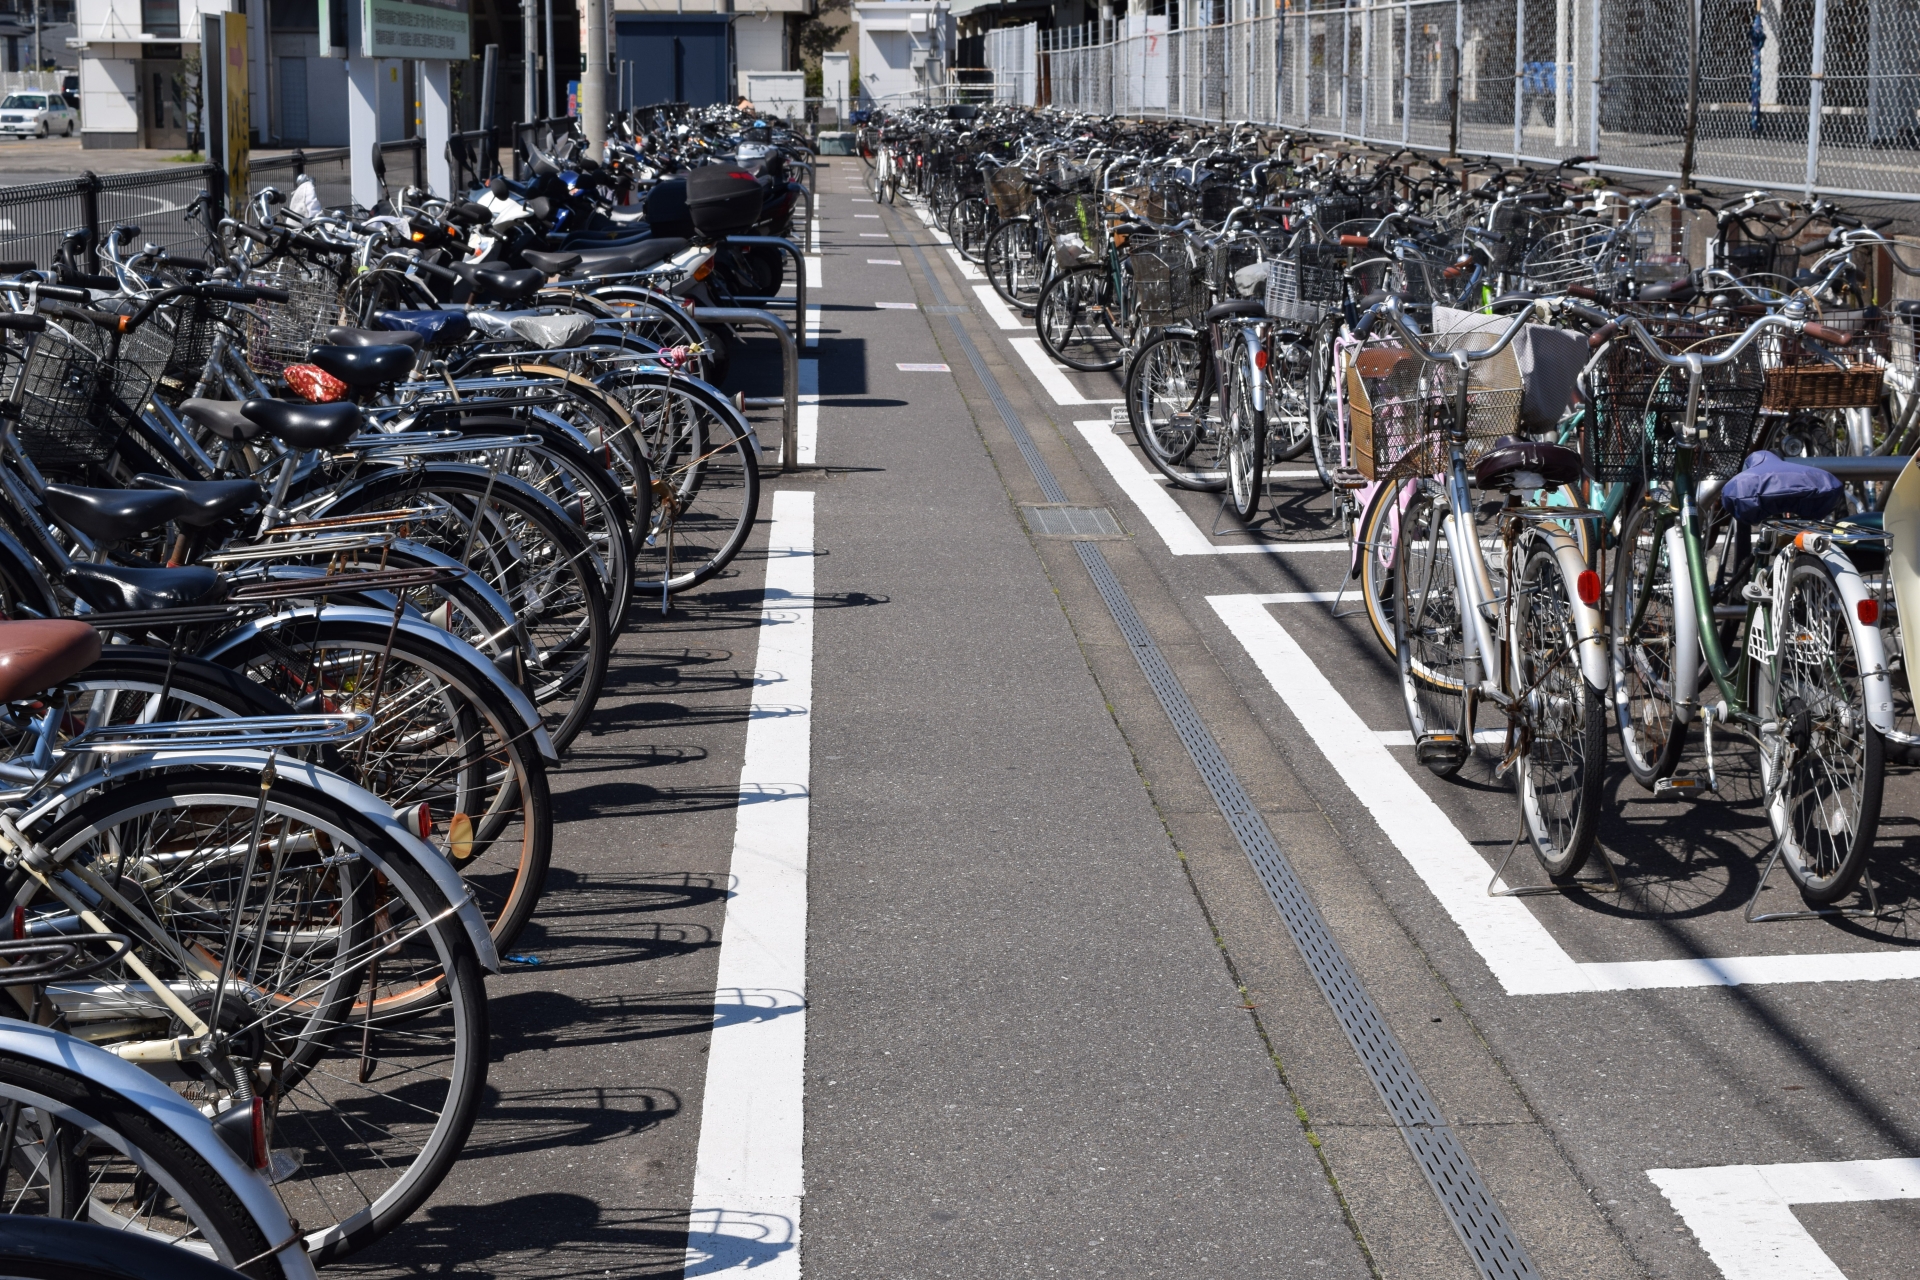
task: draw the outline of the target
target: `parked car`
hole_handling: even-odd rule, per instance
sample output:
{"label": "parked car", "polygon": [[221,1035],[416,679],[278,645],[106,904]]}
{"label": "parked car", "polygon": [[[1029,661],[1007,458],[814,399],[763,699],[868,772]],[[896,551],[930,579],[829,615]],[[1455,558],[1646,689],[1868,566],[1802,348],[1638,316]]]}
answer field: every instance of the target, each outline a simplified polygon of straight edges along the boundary
{"label": "parked car", "polygon": [[31,136],[46,137],[57,132],[70,137],[76,130],[77,113],[60,93],[40,91],[17,91],[7,95],[0,103],[0,134],[24,137]]}

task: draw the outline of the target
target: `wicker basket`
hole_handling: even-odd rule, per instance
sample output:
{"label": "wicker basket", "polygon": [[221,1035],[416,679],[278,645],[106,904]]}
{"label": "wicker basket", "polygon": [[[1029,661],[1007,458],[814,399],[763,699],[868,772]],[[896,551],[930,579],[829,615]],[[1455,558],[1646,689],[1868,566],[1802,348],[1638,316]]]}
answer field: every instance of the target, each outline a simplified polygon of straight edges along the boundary
{"label": "wicker basket", "polygon": [[1885,368],[1871,364],[1853,364],[1844,366],[1807,364],[1772,367],[1765,371],[1765,388],[1760,408],[1770,411],[1864,407],[1875,406],[1881,402]]}
{"label": "wicker basket", "polygon": [[[1672,369],[1657,362],[1636,342],[1615,342],[1608,360],[1593,373],[1591,411],[1585,415],[1585,442],[1589,469],[1600,482],[1672,475],[1676,458],[1678,429],[1683,425],[1688,404],[1689,376],[1685,369]],[[1749,347],[1739,361],[1705,369],[1700,399],[1698,425],[1706,434],[1697,440],[1694,478],[1729,477],[1739,472],[1752,445],[1766,378],[1753,347]],[[1689,335],[1693,343],[1706,340],[1709,335]]]}

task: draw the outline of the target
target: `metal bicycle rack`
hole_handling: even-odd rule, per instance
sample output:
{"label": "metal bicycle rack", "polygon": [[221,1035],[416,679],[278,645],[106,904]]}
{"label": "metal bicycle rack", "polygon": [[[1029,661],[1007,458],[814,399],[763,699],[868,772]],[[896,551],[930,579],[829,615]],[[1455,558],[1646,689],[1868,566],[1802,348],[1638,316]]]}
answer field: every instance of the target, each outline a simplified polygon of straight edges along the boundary
{"label": "metal bicycle rack", "polygon": [[781,470],[788,473],[797,470],[798,351],[792,330],[778,317],[767,311],[749,308],[695,308],[692,314],[696,322],[759,327],[773,331],[780,342],[783,356],[784,394],[782,398],[742,397],[740,403],[744,408],[764,408],[779,407],[783,408]]}

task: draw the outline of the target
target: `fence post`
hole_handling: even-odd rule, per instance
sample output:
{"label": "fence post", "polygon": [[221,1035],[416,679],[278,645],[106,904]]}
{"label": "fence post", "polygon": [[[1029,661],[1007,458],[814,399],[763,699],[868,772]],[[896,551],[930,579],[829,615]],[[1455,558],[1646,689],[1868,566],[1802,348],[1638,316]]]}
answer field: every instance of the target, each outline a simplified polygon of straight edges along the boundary
{"label": "fence post", "polygon": [[1807,134],[1808,150],[1805,174],[1805,195],[1811,197],[1818,179],[1818,166],[1823,120],[1824,74],[1827,10],[1827,0],[1815,0],[1812,36]]}
{"label": "fence post", "polygon": [[84,221],[87,229],[85,270],[89,274],[96,274],[98,270],[97,247],[99,240],[99,229],[100,217],[99,204],[100,180],[93,170],[83,171],[80,179]]}
{"label": "fence post", "polygon": [[1351,0],[1347,0],[1342,9],[1342,44],[1340,122],[1340,133],[1343,138],[1350,136],[1348,125],[1348,105],[1350,97],[1351,23],[1352,12]]}
{"label": "fence post", "polygon": [[1513,124],[1512,141],[1512,151],[1514,162],[1518,164],[1523,144],[1525,65],[1525,20],[1526,0],[1515,0]]}
{"label": "fence post", "polygon": [[1602,34],[1603,18],[1601,0],[1588,0],[1592,11],[1591,112],[1588,153],[1597,157],[1601,150],[1601,122],[1600,115],[1602,84]]}
{"label": "fence post", "polygon": [[1692,172],[1694,167],[1697,130],[1701,29],[1702,23],[1701,0],[1693,0],[1690,16],[1691,29],[1688,50],[1687,112],[1680,170],[1680,186],[1683,190],[1691,187]]}
{"label": "fence post", "polygon": [[1453,61],[1450,88],[1450,113],[1449,154],[1457,157],[1460,151],[1459,140],[1462,108],[1461,97],[1462,64],[1464,33],[1464,0],[1455,0],[1455,28],[1453,46]]}
{"label": "fence post", "polygon": [[1400,107],[1402,124],[1401,143],[1404,148],[1410,144],[1413,16],[1412,0],[1407,0],[1405,7],[1402,34],[1403,61],[1400,88]]}

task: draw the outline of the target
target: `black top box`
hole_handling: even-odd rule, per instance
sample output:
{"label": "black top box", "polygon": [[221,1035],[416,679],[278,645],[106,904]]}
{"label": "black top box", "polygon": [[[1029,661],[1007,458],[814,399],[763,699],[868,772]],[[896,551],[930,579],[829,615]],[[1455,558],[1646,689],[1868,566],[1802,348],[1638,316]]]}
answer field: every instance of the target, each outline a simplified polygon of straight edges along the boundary
{"label": "black top box", "polygon": [[764,189],[759,179],[737,166],[721,164],[696,168],[687,175],[687,205],[694,227],[704,236],[721,236],[749,231],[758,220],[764,204]]}

